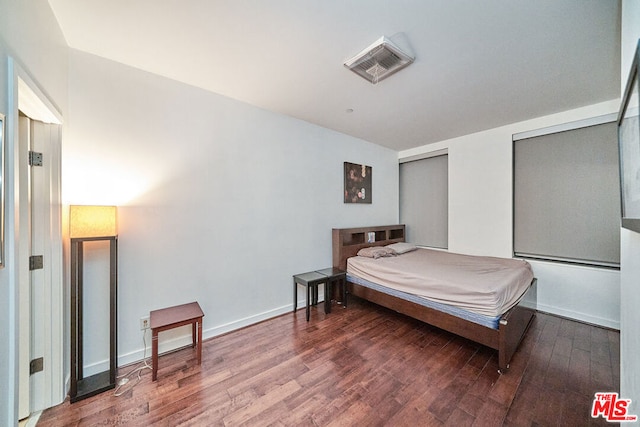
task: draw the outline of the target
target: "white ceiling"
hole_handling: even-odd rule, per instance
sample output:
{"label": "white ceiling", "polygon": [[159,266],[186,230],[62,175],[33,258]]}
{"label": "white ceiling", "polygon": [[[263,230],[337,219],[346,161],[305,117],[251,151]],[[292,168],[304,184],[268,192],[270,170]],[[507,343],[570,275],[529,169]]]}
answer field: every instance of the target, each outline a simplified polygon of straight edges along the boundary
{"label": "white ceiling", "polygon": [[[620,86],[620,1],[610,0],[190,0],[48,0],[71,47],[209,90],[265,109],[288,115],[398,150],[402,150],[511,123],[617,98]],[[412,65],[374,86],[343,67],[342,63],[384,35],[411,50],[417,59]]]}

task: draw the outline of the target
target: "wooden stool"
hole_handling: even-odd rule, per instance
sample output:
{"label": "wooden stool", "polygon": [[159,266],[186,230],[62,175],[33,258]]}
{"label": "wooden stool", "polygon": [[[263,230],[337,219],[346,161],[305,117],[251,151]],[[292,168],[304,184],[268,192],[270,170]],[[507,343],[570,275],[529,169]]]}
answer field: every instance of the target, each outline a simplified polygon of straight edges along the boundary
{"label": "wooden stool", "polygon": [[152,381],[156,381],[157,377],[158,363],[158,334],[159,332],[190,324],[192,325],[192,335],[193,347],[197,347],[197,363],[201,365],[202,351],[202,319],[204,315],[198,303],[190,303],[152,311],[150,313],[150,327],[152,331]]}

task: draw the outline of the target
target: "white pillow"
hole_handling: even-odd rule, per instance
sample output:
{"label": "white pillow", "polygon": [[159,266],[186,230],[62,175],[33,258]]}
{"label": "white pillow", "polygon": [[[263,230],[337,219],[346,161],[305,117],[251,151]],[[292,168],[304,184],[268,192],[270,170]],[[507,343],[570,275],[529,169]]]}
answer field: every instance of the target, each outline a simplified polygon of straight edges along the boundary
{"label": "white pillow", "polygon": [[399,242],[397,243],[391,244],[384,247],[391,249],[392,250],[393,250],[396,255],[400,255],[409,252],[416,250],[417,248],[414,244],[405,242]]}

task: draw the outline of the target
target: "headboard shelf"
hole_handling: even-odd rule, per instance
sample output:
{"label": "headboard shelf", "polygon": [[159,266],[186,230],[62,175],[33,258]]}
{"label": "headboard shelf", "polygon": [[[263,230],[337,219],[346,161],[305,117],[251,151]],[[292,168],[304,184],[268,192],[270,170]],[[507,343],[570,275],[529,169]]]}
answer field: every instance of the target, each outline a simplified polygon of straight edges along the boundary
{"label": "headboard shelf", "polygon": [[403,242],[405,238],[404,234],[405,232],[405,228],[403,224],[402,228],[397,228],[389,229],[388,232],[388,239],[402,239]]}
{"label": "headboard shelf", "polygon": [[345,270],[347,258],[355,256],[360,249],[371,246],[382,246],[398,242],[405,242],[405,224],[396,225],[378,226],[351,228],[332,229],[333,255],[333,266]]}

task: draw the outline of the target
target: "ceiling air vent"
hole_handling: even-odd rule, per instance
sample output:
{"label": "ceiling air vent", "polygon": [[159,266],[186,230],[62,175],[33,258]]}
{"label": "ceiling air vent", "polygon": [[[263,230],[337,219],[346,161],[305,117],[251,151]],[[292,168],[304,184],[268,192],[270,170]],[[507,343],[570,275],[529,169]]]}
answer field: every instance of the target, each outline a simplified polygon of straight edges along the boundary
{"label": "ceiling air vent", "polygon": [[414,58],[402,50],[385,37],[381,37],[380,39],[358,54],[344,63],[346,67],[370,82],[375,84],[410,64],[414,61]]}

